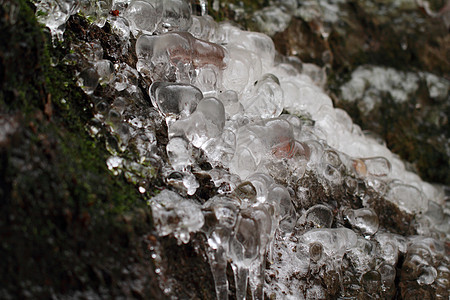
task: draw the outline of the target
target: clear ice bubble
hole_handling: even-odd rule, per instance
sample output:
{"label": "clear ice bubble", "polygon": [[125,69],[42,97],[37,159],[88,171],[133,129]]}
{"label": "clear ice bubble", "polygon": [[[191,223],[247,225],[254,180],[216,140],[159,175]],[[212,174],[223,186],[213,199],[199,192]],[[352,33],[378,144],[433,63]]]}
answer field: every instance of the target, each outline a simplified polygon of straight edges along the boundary
{"label": "clear ice bubble", "polygon": [[122,64],[116,65],[116,67],[114,87],[118,92],[126,90],[130,92],[131,93],[136,92],[138,84],[139,73],[135,69],[130,67],[129,65],[125,63],[120,63]]}
{"label": "clear ice bubble", "polygon": [[330,228],[333,222],[334,218],[334,216],[332,210],[327,206],[321,204],[317,204],[310,208],[305,212],[305,217],[299,220],[300,221],[301,220],[307,224],[311,224],[313,227],[322,228]]}
{"label": "clear ice bubble", "polygon": [[253,173],[252,175],[246,178],[246,179],[252,183],[256,190],[257,194],[257,198],[258,202],[263,203],[267,201],[269,193],[271,190],[270,188],[274,182],[273,178],[268,175],[269,174],[261,173]]}
{"label": "clear ice bubble", "polygon": [[399,255],[400,253],[405,254],[407,247],[407,241],[405,237],[396,234],[390,233],[383,233],[379,232],[374,236],[379,245],[378,251],[385,262],[389,264],[394,266],[397,264]]}
{"label": "clear ice bubble", "polygon": [[251,84],[259,78],[260,78],[262,69],[261,60],[257,55],[244,49],[232,46],[226,46],[227,54],[227,66],[224,70],[223,75],[223,87],[227,90],[234,90],[239,93],[241,93]]}
{"label": "clear ice bubble", "polygon": [[[110,20],[112,31],[120,37],[122,41],[127,42],[129,41],[131,31],[130,30],[130,25],[128,19],[127,19],[123,17],[119,16],[112,19]],[[123,49],[122,53],[127,53],[124,51],[128,51],[128,47],[126,45]]]}
{"label": "clear ice bubble", "polygon": [[328,228],[324,229],[313,229],[307,232],[300,236],[299,241],[305,244],[309,245],[315,242],[321,243],[324,249],[324,252],[330,257],[339,259],[343,257],[344,253],[349,249],[355,247],[357,243],[357,237],[355,233],[351,230],[346,228]]}
{"label": "clear ice bubble", "polygon": [[363,286],[367,293],[371,294],[376,293],[379,291],[381,284],[381,277],[380,273],[374,270],[366,272],[362,275],[360,281],[362,286]]}
{"label": "clear ice bubble", "polygon": [[180,83],[158,82],[154,82],[149,89],[149,93],[153,106],[157,108],[164,116],[173,119],[190,116],[195,110],[199,101],[204,97],[201,91],[193,85]]}
{"label": "clear ice bubble", "polygon": [[375,234],[378,230],[379,225],[379,221],[378,217],[376,213],[373,209],[369,208],[363,208],[359,209],[347,209],[344,213],[344,217],[348,220],[352,227],[360,231],[363,235],[367,235],[369,236]]}
{"label": "clear ice bubble", "polygon": [[156,229],[161,236],[172,234],[178,239],[184,243],[188,242],[190,238],[190,232],[195,232],[201,229],[204,223],[204,218],[199,205],[190,200],[185,199],[175,192],[168,190],[163,190],[157,195],[149,200]]}
{"label": "clear ice bubble", "polygon": [[240,184],[235,188],[234,193],[238,199],[242,202],[242,205],[250,205],[255,203],[256,201],[257,192],[256,189],[250,181],[245,181]]}
{"label": "clear ice bubble", "polygon": [[224,166],[228,165],[234,155],[235,149],[235,137],[234,132],[228,129],[224,129],[221,135],[208,141],[207,143],[202,146],[202,148],[205,152],[210,162],[214,166]]}
{"label": "clear ice bubble", "polygon": [[242,113],[243,111],[243,107],[241,103],[239,102],[238,98],[238,94],[233,90],[227,90],[222,93],[221,93],[216,97],[223,103],[225,110],[227,120],[228,119],[232,118],[234,116]]}
{"label": "clear ice bubble", "polygon": [[172,166],[175,170],[180,171],[184,170],[195,162],[192,152],[192,150],[188,142],[183,138],[175,137],[169,141],[166,147],[168,158]]}
{"label": "clear ice bubble", "polygon": [[392,182],[389,186],[386,194],[386,198],[392,202],[396,204],[403,210],[407,212],[414,213],[424,212],[427,206],[427,202],[422,193],[419,189],[411,185],[401,183],[397,182]]}
{"label": "clear ice bubble", "polygon": [[376,243],[360,236],[358,236],[357,245],[349,250],[346,254],[350,260],[355,270],[361,274],[369,271],[374,268],[376,264],[377,250]]}
{"label": "clear ice bubble", "polygon": [[162,5],[160,0],[134,0],[130,2],[130,3],[124,13],[124,17],[128,20],[130,24],[130,28],[134,35],[137,36],[139,32],[146,33],[152,33],[156,28],[157,23],[162,12]]}
{"label": "clear ice bubble", "polygon": [[[230,231],[230,233],[236,222],[239,210],[238,202],[234,199],[226,196],[215,196],[209,199],[203,206],[205,210],[206,209],[213,211],[215,217],[218,223],[215,228],[220,227],[228,228]],[[224,245],[225,242],[228,242],[228,239],[224,239],[220,239],[220,244]]]}
{"label": "clear ice bubble", "polygon": [[262,288],[264,275],[263,270],[263,263],[267,245],[271,239],[272,219],[269,212],[264,205],[258,205],[241,210],[235,230],[235,233],[230,241],[229,249],[233,264],[232,263],[236,284],[236,299],[245,299],[247,288],[248,277],[250,280],[250,284],[254,298],[259,299],[263,296]]}
{"label": "clear ice bubble", "polygon": [[84,58],[92,62],[100,60],[103,58],[103,53],[104,51],[100,41],[99,40],[95,40],[88,43],[87,42],[81,45],[82,49],[80,49],[83,54]]}
{"label": "clear ice bubble", "polygon": [[170,32],[159,36],[147,35],[141,35],[136,42],[136,51],[138,59],[137,66],[137,70],[144,76],[149,78],[153,81],[165,81],[191,83],[195,78],[195,69],[208,65],[208,64],[216,66],[220,70],[225,67],[225,51],[221,46],[194,38],[190,33],[184,32]]}
{"label": "clear ice bubble", "polygon": [[361,159],[364,164],[364,168],[367,174],[378,177],[383,177],[388,176],[391,170],[391,165],[389,161],[384,157],[372,157],[370,158],[363,158]]}
{"label": "clear ice bubble", "polygon": [[156,33],[161,33],[171,31],[187,31],[190,27],[192,23],[191,16],[191,8],[188,1],[182,0],[165,0],[163,1],[159,1],[162,9],[161,14],[156,29]]}
{"label": "clear ice bubble", "polygon": [[100,77],[99,75],[94,67],[90,67],[82,71],[79,75],[79,77],[77,81],[77,84],[86,94],[91,95],[93,94],[98,85]]}
{"label": "clear ice bubble", "polygon": [[80,7],[80,1],[64,0],[39,0],[35,1],[36,7],[36,16],[38,21],[46,26],[51,30],[53,36],[54,38],[55,34],[58,40],[63,40],[63,36],[65,29],[65,24],[71,15],[75,14],[79,11]]}
{"label": "clear ice bubble", "polygon": [[236,152],[231,162],[230,169],[235,173],[244,178],[257,171],[267,171],[266,166],[273,163],[273,158],[286,159],[292,158],[295,153],[296,147],[290,123],[283,119],[275,118],[261,122],[240,127],[237,132],[236,141]]}
{"label": "clear ice bubble", "polygon": [[196,111],[186,118],[178,120],[169,127],[169,137],[178,136],[185,136],[195,147],[200,147],[212,138],[220,136],[225,124],[225,113],[223,105],[220,101],[212,97],[208,97],[201,100],[198,104]]}
{"label": "clear ice bubble", "polygon": [[210,223],[207,221],[205,224],[208,241],[210,248],[207,252],[214,279],[217,299],[228,299],[228,283],[226,274],[228,242],[237,219],[238,213],[238,204],[234,199],[224,196],[215,196],[209,199],[203,206],[203,210],[207,213],[205,219],[209,221],[208,213],[212,213],[216,217],[214,221]]}
{"label": "clear ice bubble", "polygon": [[87,16],[88,16],[90,21],[94,24],[102,28],[106,23],[107,18],[111,9],[113,5],[113,0],[103,0],[99,1],[85,0],[80,0],[80,11]]}
{"label": "clear ice bubble", "polygon": [[284,104],[283,92],[278,79],[274,74],[265,74],[256,81],[249,97],[244,97],[241,102],[247,115],[254,116],[258,116],[265,118],[277,117],[281,114]]}
{"label": "clear ice bubble", "polygon": [[280,185],[274,184],[270,186],[269,192],[267,198],[267,203],[272,204],[275,209],[275,215],[277,224],[279,229],[283,232],[288,233],[292,231],[297,221],[297,214],[291,200],[291,197],[289,193],[286,188]]}
{"label": "clear ice bubble", "polygon": [[211,16],[207,15],[201,16],[197,16],[193,15],[192,18],[192,24],[188,31],[195,37],[199,39],[206,40],[215,40],[215,36],[217,32],[218,28],[218,25]]}
{"label": "clear ice bubble", "polygon": [[257,221],[252,218],[252,208],[249,208],[242,210],[238,218],[236,226],[234,230],[234,234],[230,241],[229,247],[230,255],[234,263],[245,266],[249,266],[259,253],[260,248],[260,234]]}
{"label": "clear ice bubble", "polygon": [[110,60],[107,60],[103,59],[96,62],[95,63],[95,68],[99,76],[99,83],[102,85],[106,85],[110,83],[115,79],[114,72],[114,66]]}

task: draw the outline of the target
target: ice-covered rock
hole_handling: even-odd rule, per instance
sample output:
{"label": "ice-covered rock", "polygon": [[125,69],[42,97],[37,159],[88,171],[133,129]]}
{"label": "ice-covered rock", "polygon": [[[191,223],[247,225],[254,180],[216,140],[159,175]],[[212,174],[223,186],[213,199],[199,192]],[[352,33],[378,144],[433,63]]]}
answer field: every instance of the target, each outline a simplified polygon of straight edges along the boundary
{"label": "ice-covered rock", "polygon": [[[74,44],[63,62],[78,68],[78,83],[92,101],[96,116],[86,126],[92,137],[103,136],[110,155],[105,164],[114,175],[122,174],[135,185],[143,196],[149,198],[149,179],[159,176],[165,189],[148,199],[157,233],[161,236],[173,236],[183,243],[189,243],[192,233],[201,232],[206,238],[206,252],[214,279],[217,299],[228,299],[227,265],[231,264],[235,277],[237,299],[245,299],[249,287],[254,299],[263,299],[265,294],[274,299],[368,298],[371,294],[392,299],[400,277],[403,298],[431,285],[443,295],[449,273],[444,244],[437,241],[436,236],[448,242],[449,230],[445,193],[406,170],[405,164],[378,139],[363,132],[344,110],[334,108],[331,98],[322,88],[326,78],[325,69],[292,58],[277,56],[273,41],[264,34],[245,31],[227,22],[217,23],[208,15],[192,16],[190,3],[183,0],[127,0],[114,2],[83,2],[82,12],[92,17],[93,23],[102,27],[107,19],[124,47],[121,51],[135,51],[137,58],[136,66],[121,60],[113,62],[107,59],[99,41]],[[350,80],[341,87],[340,97],[346,101],[356,101],[369,114],[387,94],[398,103],[406,103],[419,86],[419,76],[414,73],[398,72],[383,67],[362,67],[355,70]],[[260,11],[256,15],[261,26],[268,19],[278,19],[279,23],[265,29],[272,33],[283,30],[294,13],[317,25],[323,38],[327,39],[331,26],[338,21],[338,1],[309,1],[299,4],[295,1],[277,1],[278,5]],[[79,2],[36,1],[38,12],[49,12],[39,18],[60,37],[66,20],[82,6]],[[422,76],[433,98],[442,102],[448,94],[445,81],[425,72]],[[394,212],[402,224],[394,224],[392,232],[384,223]],[[111,9],[119,11],[106,17]],[[383,203],[389,211],[381,211]],[[405,268],[398,263],[403,259]],[[408,236],[417,233],[423,236]]]}

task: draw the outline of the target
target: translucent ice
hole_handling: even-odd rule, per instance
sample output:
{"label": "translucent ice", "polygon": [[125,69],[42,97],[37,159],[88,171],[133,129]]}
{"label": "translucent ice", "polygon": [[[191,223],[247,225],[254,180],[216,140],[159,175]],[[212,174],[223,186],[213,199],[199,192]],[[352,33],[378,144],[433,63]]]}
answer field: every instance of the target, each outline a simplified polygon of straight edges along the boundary
{"label": "translucent ice", "polygon": [[80,11],[87,16],[88,16],[92,23],[102,28],[105,24],[107,19],[113,5],[113,0],[103,0],[99,1],[85,0],[80,0],[81,4]]}
{"label": "translucent ice", "polygon": [[133,0],[128,6],[124,14],[131,24],[131,30],[136,37],[140,32],[147,34],[155,32],[160,33],[171,31],[186,31],[191,25],[191,10],[189,5],[185,0]]}
{"label": "translucent ice", "polygon": [[[254,299],[262,299],[264,294],[276,299],[305,299],[394,297],[399,287],[404,298],[429,290],[448,298],[449,271],[443,240],[449,237],[449,218],[444,189],[425,183],[416,175],[407,171],[404,163],[389,151],[385,143],[362,131],[343,110],[333,108],[331,99],[322,88],[327,80],[325,68],[302,62],[296,58],[276,55],[273,41],[264,34],[244,31],[226,22],[218,24],[209,16],[193,16],[187,0],[116,0],[108,20],[122,47],[113,55],[115,64],[103,58],[104,52],[111,56],[110,45],[104,51],[99,41],[73,43],[63,63],[77,68],[79,83],[92,101],[95,115],[86,127],[93,137],[103,136],[111,156],[107,161],[107,168],[115,175],[122,174],[138,188],[143,197],[148,197],[152,177],[161,177],[163,184],[178,191],[165,190],[149,200],[157,232],[161,235],[174,235],[180,242],[187,243],[191,233],[200,231],[206,238],[206,251],[214,277],[217,299],[228,299],[227,266],[231,264],[234,272],[238,299],[245,299],[248,287]],[[355,70],[350,81],[341,88],[341,96],[348,101],[362,101],[367,111],[374,108],[386,92],[402,103],[417,87],[418,77],[378,67],[362,67]],[[256,21],[281,16],[269,29],[275,31],[284,26],[295,11],[318,28],[325,39],[330,29],[323,21],[334,23],[339,1],[271,1],[272,7],[256,14]],[[380,223],[386,216],[369,208],[385,198],[401,208],[399,216],[414,220],[408,229],[428,237],[409,237],[383,231],[392,229]],[[38,5],[38,15],[52,30],[62,30],[68,16],[78,11],[79,2],[35,1]],[[421,72],[422,82],[428,87],[432,100],[443,101],[448,96],[447,83]],[[85,14],[101,26],[111,1],[97,2],[83,0]],[[129,39],[131,31],[136,38],[137,65],[129,65],[121,58],[135,45]],[[202,186],[209,176],[215,189]],[[153,108],[141,91],[147,87]],[[39,14],[45,10],[45,4],[54,15]],[[202,207],[196,201],[204,201],[204,194],[210,197]],[[206,1],[201,1],[201,13],[205,13]],[[193,201],[179,195],[195,195]]]}
{"label": "translucent ice", "polygon": [[153,217],[156,228],[160,235],[164,236],[172,234],[183,243],[187,243],[190,238],[190,233],[198,231],[204,225],[204,218],[200,206],[196,204],[191,200],[184,199],[175,192],[168,190],[164,190],[156,196],[150,199],[149,202],[152,208]]}
{"label": "translucent ice", "polygon": [[297,148],[293,139],[293,133],[291,124],[283,119],[268,119],[267,121],[249,125],[239,128],[236,137],[236,153],[231,163],[230,168],[233,172],[245,178],[253,172],[266,170],[265,165],[270,158],[288,159],[294,156]]}
{"label": "translucent ice", "polygon": [[190,33],[195,37],[199,39],[206,40],[215,40],[215,36],[217,32],[218,28],[218,26],[211,16],[205,15],[203,16],[192,16],[192,24],[189,30]]}
{"label": "translucent ice", "polygon": [[346,251],[352,247],[356,246],[357,242],[357,237],[355,233],[351,230],[346,228],[329,228],[327,229],[314,229],[309,231],[305,233],[299,238],[300,242],[310,245],[315,242],[322,244],[325,253],[329,256],[336,259],[341,259]]}
{"label": "translucent ice", "polygon": [[[229,197],[222,197],[216,196],[210,199],[202,206],[206,212],[206,232],[210,249],[208,253],[212,272],[214,277],[217,299],[224,300],[228,299],[228,283],[226,274],[227,260],[228,243],[232,232],[232,228],[235,226],[238,215],[238,203]],[[210,213],[213,217],[211,223],[208,223]]]}
{"label": "translucent ice", "polygon": [[164,116],[173,121],[178,118],[188,117],[194,112],[197,107],[198,102],[203,98],[202,92],[194,86],[187,84],[179,83],[155,82],[149,87],[149,92],[153,106],[159,109],[159,110]]}
{"label": "translucent ice", "polygon": [[162,14],[158,23],[156,30],[159,33],[171,31],[186,31],[191,25],[191,8],[188,1],[184,0],[166,0],[160,1],[162,8]]}
{"label": "translucent ice", "polygon": [[140,31],[146,33],[152,33],[156,28],[157,23],[162,12],[161,1],[157,0],[133,0],[128,6],[124,14],[124,16],[128,19],[130,23],[130,27],[135,36]]}
{"label": "translucent ice", "polygon": [[421,212],[425,210],[427,206],[427,202],[423,195],[421,191],[414,186],[397,182],[392,182],[389,186],[387,191],[386,198],[398,205],[402,209],[408,212],[416,213]]}
{"label": "translucent ice", "polygon": [[174,169],[179,171],[184,170],[188,166],[193,164],[195,160],[193,156],[191,147],[185,139],[177,137],[170,140],[166,147],[169,160],[171,164]]}
{"label": "translucent ice", "polygon": [[149,35],[141,35],[136,42],[136,51],[138,59],[137,68],[140,73],[154,81],[175,81],[188,83],[194,80],[195,75],[194,69],[210,64],[216,66],[219,70],[225,67],[224,59],[225,55],[224,49],[218,45],[194,38],[190,33],[184,32],[175,32],[173,33],[168,33],[157,36]]}
{"label": "translucent ice", "polygon": [[241,102],[244,108],[246,114],[253,116],[259,116],[263,118],[278,117],[281,113],[284,104],[283,91],[280,86],[278,78],[272,74],[265,74],[256,82],[249,96],[244,96]]}
{"label": "translucent ice", "polygon": [[319,228],[330,228],[333,222],[333,214],[330,208],[326,206],[321,204],[317,204],[310,208],[306,211],[304,216],[301,220],[307,224]]}
{"label": "translucent ice", "polygon": [[374,235],[377,231],[379,226],[379,222],[378,217],[374,210],[369,208],[362,208],[357,210],[349,209],[344,212],[345,217],[353,227],[359,230],[362,234],[367,235]]}
{"label": "translucent ice", "polygon": [[39,0],[35,2],[36,6],[37,17],[38,21],[48,27],[51,31],[53,35],[56,35],[59,40],[63,40],[63,35],[65,28],[65,24],[71,15],[75,14],[79,10],[80,6],[80,1],[64,0]]}
{"label": "translucent ice", "polygon": [[176,121],[169,129],[169,137],[178,136],[185,136],[194,146],[201,147],[207,141],[220,135],[221,135],[225,122],[225,111],[222,103],[214,97],[209,97],[201,100],[198,105],[196,111],[186,118]]}

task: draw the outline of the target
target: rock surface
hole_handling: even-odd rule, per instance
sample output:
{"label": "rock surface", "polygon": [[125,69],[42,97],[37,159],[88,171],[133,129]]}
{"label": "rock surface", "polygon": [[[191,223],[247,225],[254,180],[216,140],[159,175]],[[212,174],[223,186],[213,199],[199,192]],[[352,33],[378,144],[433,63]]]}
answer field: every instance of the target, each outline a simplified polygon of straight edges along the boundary
{"label": "rock surface", "polygon": [[[258,65],[246,64],[250,75],[236,80],[234,71],[247,56],[242,49],[215,45],[195,38],[188,34],[162,34],[159,30],[186,29],[191,20],[186,17],[183,1],[170,1],[181,19],[157,21],[154,29],[137,22],[131,24],[131,34],[120,15],[136,12],[117,2],[109,17],[92,7],[81,7],[90,20],[78,15],[67,17],[64,32],[59,25],[53,29],[64,41],[53,40],[35,21],[33,3],[3,0],[0,4],[0,31],[5,44],[0,46],[0,150],[1,244],[2,298],[78,298],[211,299],[229,294],[230,298],[262,294],[261,277],[266,297],[279,299],[283,294],[302,299],[332,299],[342,295],[364,299],[370,296],[409,299],[414,295],[448,298],[449,254],[448,195],[431,193],[435,190],[411,173],[394,170],[417,184],[419,188],[397,181],[383,181],[392,168],[388,159],[377,157],[354,158],[332,148],[332,135],[322,144],[310,140],[330,129],[327,116],[332,115],[336,123],[353,126],[345,112],[331,109],[331,100],[312,83],[302,87],[327,107],[305,106],[318,124],[304,111],[298,117],[282,113],[281,104],[288,110],[299,104],[283,101],[279,91],[288,91],[285,79],[299,71],[285,66],[277,76],[270,74],[254,78]],[[388,94],[392,105],[412,105],[406,100],[426,85],[428,98],[446,103],[445,63],[422,68],[424,58],[419,59],[420,72],[400,71],[370,65],[355,68],[352,54],[347,51],[341,57],[331,50],[334,30],[317,32],[321,19],[306,22],[304,14],[276,27],[284,34],[292,29],[308,33],[308,43],[298,47],[310,52],[301,59],[331,66],[332,71],[354,71],[348,81],[335,79],[336,98],[356,106],[361,115],[369,113],[382,125],[373,111]],[[238,42],[261,51],[260,60],[270,63],[272,49],[266,37],[223,26],[241,37]],[[303,66],[305,74],[319,85],[324,82],[321,68],[293,60],[292,66]],[[154,50],[154,40],[164,37],[174,46],[169,52]],[[391,78],[387,83],[357,84],[375,73]],[[154,58],[166,57],[177,66],[162,73]],[[223,68],[225,85],[231,90],[214,97]],[[253,154],[254,163],[242,166],[241,153]],[[243,114],[249,119],[230,126],[232,116]],[[369,15],[378,13],[377,7],[357,7]],[[237,134],[235,156],[229,133]],[[436,133],[448,124],[438,118]],[[187,94],[196,96],[192,103],[182,97]],[[191,66],[204,72],[192,75]],[[254,2],[253,6],[259,9],[266,3]],[[163,84],[154,80],[177,81]],[[259,17],[270,15],[268,8]],[[248,290],[245,276],[250,273]],[[190,83],[200,87],[203,96]],[[147,36],[153,29],[157,36]],[[262,70],[273,66],[261,64]],[[365,64],[378,62],[364,59]],[[408,30],[400,26],[394,30]]]}

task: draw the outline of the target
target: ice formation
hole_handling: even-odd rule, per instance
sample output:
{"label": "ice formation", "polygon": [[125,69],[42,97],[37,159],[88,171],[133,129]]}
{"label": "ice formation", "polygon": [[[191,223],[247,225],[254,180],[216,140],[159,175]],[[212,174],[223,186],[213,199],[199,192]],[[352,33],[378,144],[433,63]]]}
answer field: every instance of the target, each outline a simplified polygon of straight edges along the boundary
{"label": "ice formation", "polygon": [[[109,131],[106,143],[111,155],[106,164],[114,174],[122,173],[147,196],[148,180],[160,174],[169,187],[147,201],[152,209],[156,229],[161,236],[172,235],[182,243],[188,243],[194,231],[205,235],[207,242],[207,253],[215,283],[217,299],[228,299],[229,290],[226,268],[229,261],[234,271],[237,299],[246,299],[248,285],[254,299],[263,299],[265,294],[272,299],[324,299],[331,294],[343,297],[366,297],[392,298],[395,293],[394,282],[400,275],[403,298],[407,299],[415,293],[434,293],[441,299],[448,298],[449,258],[445,249],[450,237],[449,216],[443,192],[405,169],[405,164],[382,143],[363,132],[343,110],[333,108],[332,101],[321,87],[320,68],[306,65],[303,71],[297,67],[302,64],[298,59],[277,56],[272,40],[264,34],[244,31],[228,23],[216,23],[208,15],[192,16],[190,4],[183,0],[77,1],[41,0],[36,2],[39,20],[48,26],[58,38],[62,38],[64,25],[71,14],[81,11],[96,25],[103,26],[108,21],[126,49],[137,52],[136,66],[104,60],[101,44],[96,41],[72,46],[75,51],[64,59],[65,63],[79,65],[79,85],[91,98],[98,114],[86,127],[93,137]],[[408,95],[395,89],[396,84],[414,90],[414,80],[389,76],[389,69],[356,70],[361,74],[342,88],[342,97],[352,97],[350,91],[367,94],[366,107],[376,100],[367,90],[365,81],[375,72],[387,72],[382,81],[373,83],[389,91],[400,101],[407,101]],[[417,215],[417,235],[405,236],[385,231],[373,206],[381,197],[391,201],[400,213]],[[192,198],[200,187],[199,172],[209,177],[218,190],[217,194],[208,199]],[[304,183],[314,177],[323,193],[320,203],[310,203],[308,194],[313,188]],[[335,203],[333,195],[343,188],[356,202]],[[112,102],[93,92],[106,85],[114,96]],[[169,141],[160,141],[156,133],[164,125]],[[259,14],[259,21],[272,17],[269,9]],[[401,274],[397,274],[400,254],[404,259]],[[138,85],[141,80],[147,87],[145,98]],[[211,168],[202,169],[201,162],[207,162]],[[322,278],[329,290],[325,290],[318,278]],[[299,12],[314,8],[303,5]],[[119,11],[118,15],[108,14],[111,9]],[[288,20],[282,20],[278,27],[283,28]],[[135,49],[128,41],[136,38]],[[435,83],[435,92],[440,93],[440,85]],[[166,153],[157,152],[162,144]],[[138,154],[131,159],[127,151]],[[288,4],[277,9],[286,11]]]}

